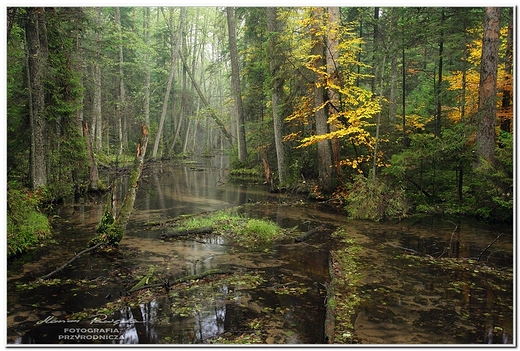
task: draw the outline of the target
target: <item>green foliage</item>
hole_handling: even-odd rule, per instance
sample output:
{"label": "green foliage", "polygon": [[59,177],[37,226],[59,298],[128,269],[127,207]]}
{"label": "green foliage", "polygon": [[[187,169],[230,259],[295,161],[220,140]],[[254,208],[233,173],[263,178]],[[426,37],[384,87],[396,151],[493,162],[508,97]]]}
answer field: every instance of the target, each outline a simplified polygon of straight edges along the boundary
{"label": "green foliage", "polygon": [[471,209],[473,213],[482,218],[487,220],[494,219],[504,221],[510,221],[513,219],[514,207],[514,191],[513,187],[514,183],[512,161],[512,157],[507,156],[512,150],[512,142],[508,145],[504,145],[504,149],[497,153],[499,156],[495,165],[493,166],[485,162],[481,162],[481,166],[476,169],[473,176],[469,182],[469,188],[474,200],[473,205]]}
{"label": "green foliage", "polygon": [[378,221],[384,219],[404,218],[408,215],[409,209],[408,201],[403,187],[400,183],[391,184],[388,179],[383,178],[379,178],[374,181],[359,174],[352,185],[350,185],[346,199],[347,203],[346,209],[350,217],[358,219],[368,219]]}
{"label": "green foliage", "polygon": [[31,246],[35,244],[41,239],[51,234],[51,228],[47,217],[38,210],[38,206],[42,197],[37,193],[32,193],[14,183],[9,183],[7,193],[7,252],[9,256],[22,252]]}
{"label": "green foliage", "polygon": [[383,169],[383,173],[389,176],[396,181],[407,185],[406,192],[407,197],[417,212],[458,214],[475,215],[482,218],[491,219],[508,220],[512,218],[513,200],[513,143],[512,134],[501,131],[498,138],[498,145],[496,149],[497,160],[494,166],[484,163],[479,169],[473,169],[475,164],[473,134],[475,127],[462,123],[457,123],[443,129],[442,137],[437,137],[429,133],[415,133],[410,135],[410,146],[391,156],[389,166]]}

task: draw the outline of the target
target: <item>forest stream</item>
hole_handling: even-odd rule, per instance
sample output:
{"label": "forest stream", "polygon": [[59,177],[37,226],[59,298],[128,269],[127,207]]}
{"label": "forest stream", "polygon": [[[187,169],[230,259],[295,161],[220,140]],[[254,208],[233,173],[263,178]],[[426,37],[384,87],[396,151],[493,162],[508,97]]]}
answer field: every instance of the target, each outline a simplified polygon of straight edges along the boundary
{"label": "forest stream", "polygon": [[[291,194],[269,194],[264,185],[252,185],[229,182],[224,157],[215,157],[192,165],[159,162],[147,166],[143,173],[133,212],[119,251],[115,256],[85,254],[46,283],[38,283],[38,278],[60,266],[87,246],[104,211],[104,199],[55,208],[53,241],[42,247],[9,260],[7,276],[7,343],[12,344],[206,344],[212,343],[325,344],[326,288],[330,282],[329,271],[330,252],[337,246],[330,234],[340,226],[361,247],[358,292],[362,298],[353,315],[354,342],[365,344],[514,344],[513,313],[513,280],[499,280],[495,275],[479,275],[478,269],[509,273],[513,266],[513,228],[438,216],[413,218],[395,222],[372,222],[348,220],[346,214],[323,203],[307,203]],[[181,216],[219,210],[240,205],[243,216],[270,219],[283,228],[296,228],[303,233],[322,224],[326,229],[303,242],[282,242],[260,251],[250,251],[232,246],[219,236],[207,235],[168,241],[160,240],[163,227],[150,225]],[[125,299],[124,293],[149,271],[153,266],[157,276],[167,281],[214,270],[223,274],[181,284],[170,294],[155,294],[150,290],[142,290],[140,304],[129,299],[123,306],[114,303]],[[452,268],[419,263],[418,258],[460,258],[472,262],[478,260],[486,264],[461,272]],[[93,310],[99,311],[95,316],[85,313]]]}

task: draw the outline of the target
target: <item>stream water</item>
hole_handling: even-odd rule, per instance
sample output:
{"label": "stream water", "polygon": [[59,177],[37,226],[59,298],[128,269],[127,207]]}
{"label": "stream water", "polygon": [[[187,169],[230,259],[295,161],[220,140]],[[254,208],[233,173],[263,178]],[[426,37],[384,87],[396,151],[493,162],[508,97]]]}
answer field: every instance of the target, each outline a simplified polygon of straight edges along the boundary
{"label": "stream water", "polygon": [[[448,344],[513,343],[515,338],[513,320],[513,281],[499,286],[472,278],[471,272],[459,277],[436,269],[415,268],[414,263],[399,258],[406,250],[436,257],[480,258],[497,270],[513,268],[513,232],[511,227],[427,217],[394,223],[376,223],[347,220],[345,215],[318,203],[302,206],[287,204],[288,194],[269,194],[263,185],[229,184],[225,157],[217,157],[192,165],[176,165],[168,162],[155,164],[144,171],[134,209],[121,245],[124,253],[117,258],[85,254],[55,277],[61,280],[55,285],[35,284],[36,279],[61,265],[85,247],[102,215],[104,202],[89,201],[56,209],[54,243],[8,261],[7,288],[7,342],[11,344],[189,344],[217,342],[240,338],[278,344],[325,344],[325,286],[329,280],[330,232],[340,225],[364,248],[361,258],[362,292],[369,296],[358,310],[353,321],[358,342],[366,344]],[[227,207],[256,202],[263,204],[243,207],[244,216],[271,219],[285,228],[297,227],[304,232],[323,223],[329,229],[302,243],[280,243],[265,251],[251,252],[231,247],[218,236],[207,236],[200,240],[179,240],[164,242],[158,239],[164,228],[147,225],[184,215],[223,209]],[[134,284],[136,275],[145,273],[150,266],[159,267],[172,279],[216,269],[234,270],[234,280],[206,284],[203,290],[186,284],[186,290],[175,295],[167,295],[83,319],[73,320],[69,316],[87,309],[97,309],[117,299]],[[280,286],[289,288],[300,293],[284,294],[274,288]],[[483,250],[499,235],[499,239],[482,255]],[[237,281],[243,275],[246,282]]]}

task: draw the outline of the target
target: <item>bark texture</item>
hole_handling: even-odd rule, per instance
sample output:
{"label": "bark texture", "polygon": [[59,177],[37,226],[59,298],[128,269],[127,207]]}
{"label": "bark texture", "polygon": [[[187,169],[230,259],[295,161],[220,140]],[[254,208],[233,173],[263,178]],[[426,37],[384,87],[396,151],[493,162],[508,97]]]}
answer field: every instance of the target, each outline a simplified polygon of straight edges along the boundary
{"label": "bark texture", "polygon": [[45,136],[46,122],[44,114],[45,112],[45,95],[43,79],[44,65],[44,54],[48,48],[42,48],[40,36],[39,12],[44,11],[40,8],[29,8],[26,24],[26,32],[28,49],[29,77],[30,109],[31,147],[30,169],[32,190],[47,186],[46,157],[46,145]]}
{"label": "bark texture", "polygon": [[280,102],[282,98],[283,90],[283,81],[280,76],[280,68],[282,64],[282,53],[280,52],[279,41],[279,34],[281,31],[281,27],[280,22],[277,18],[277,7],[267,7],[267,27],[270,34],[269,47],[270,72],[273,80],[271,95],[271,102],[274,130],[275,145],[276,151],[279,183],[283,184],[285,177],[285,152],[283,142],[283,122],[279,110]]}
{"label": "bark texture", "polygon": [[492,165],[495,161],[495,133],[496,113],[498,56],[500,29],[501,8],[497,7],[487,7],[485,11],[484,32],[482,50],[479,98],[478,129],[476,137],[478,154],[481,159],[478,163],[480,165],[482,159]]}
{"label": "bark texture", "polygon": [[231,85],[235,103],[235,109],[237,121],[238,151],[239,161],[244,163],[247,159],[247,153],[245,131],[245,118],[244,120],[240,83],[240,73],[238,61],[238,54],[236,40],[236,28],[233,8],[227,7],[226,10],[228,27],[229,43],[231,66],[232,74],[231,81]]}
{"label": "bark texture", "polygon": [[[322,22],[324,8],[315,8],[312,13],[313,19],[311,30],[311,39],[313,43],[311,54],[314,58],[314,68],[317,70],[326,65],[325,58],[325,51],[324,38],[317,34],[320,30]],[[317,146],[319,163],[318,167],[320,187],[327,192],[332,189],[332,179],[331,175],[332,167],[331,149],[329,140],[319,141]],[[321,77],[320,73],[315,73],[314,92],[315,124],[316,122],[316,135],[322,135],[328,133],[327,115],[324,107],[325,97],[325,92],[323,86],[320,81]]]}

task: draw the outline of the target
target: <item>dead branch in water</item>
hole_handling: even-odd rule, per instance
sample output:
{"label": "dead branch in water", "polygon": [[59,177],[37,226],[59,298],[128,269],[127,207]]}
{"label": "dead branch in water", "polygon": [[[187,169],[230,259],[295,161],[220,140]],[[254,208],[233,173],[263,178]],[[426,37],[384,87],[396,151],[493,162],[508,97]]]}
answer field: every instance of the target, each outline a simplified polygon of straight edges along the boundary
{"label": "dead branch in water", "polygon": [[309,231],[295,238],[295,242],[302,242],[309,238],[311,236],[319,232],[325,228],[325,226],[323,225],[321,225],[317,227],[312,229]]}
{"label": "dead branch in water", "polygon": [[401,249],[405,251],[406,251],[419,255],[423,255],[427,256],[431,258],[433,258],[432,256],[426,253],[423,253],[413,249],[396,245],[391,243],[387,243],[387,245],[396,248]]}
{"label": "dead branch in water", "polygon": [[71,259],[62,266],[49,273],[45,275],[40,278],[42,280],[47,279],[53,275],[61,271],[66,267],[69,265],[83,254],[94,250],[98,247],[105,244],[101,242],[93,246],[82,251],[77,254]]}
{"label": "dead branch in water", "polygon": [[499,239],[502,235],[503,234],[501,234],[497,236],[494,241],[489,244],[479,255],[477,259],[477,261],[480,261],[481,256]]}
{"label": "dead branch in water", "polygon": [[226,274],[233,274],[237,271],[230,270],[226,270],[214,269],[198,274],[190,275],[177,279],[170,283],[169,281],[165,282],[141,286],[137,288],[133,288],[125,293],[126,295],[142,290],[146,289],[153,288],[163,287],[167,289],[171,286],[187,282],[194,280],[202,279],[209,276],[213,275]]}

